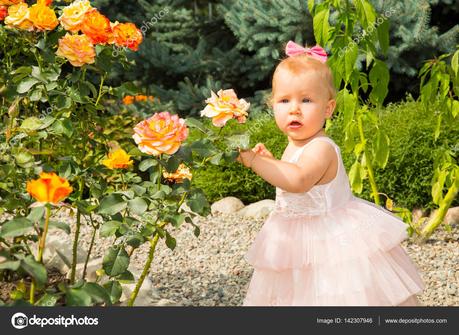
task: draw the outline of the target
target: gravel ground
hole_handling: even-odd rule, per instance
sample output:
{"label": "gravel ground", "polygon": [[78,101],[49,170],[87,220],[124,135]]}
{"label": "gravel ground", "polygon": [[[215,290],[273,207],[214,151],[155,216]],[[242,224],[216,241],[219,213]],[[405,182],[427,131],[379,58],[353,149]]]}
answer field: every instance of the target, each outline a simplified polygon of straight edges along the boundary
{"label": "gravel ground", "polygon": [[[241,306],[243,301],[253,269],[244,259],[244,255],[263,224],[264,219],[246,219],[236,215],[220,214],[215,216],[199,217],[195,219],[201,230],[201,235],[197,239],[193,234],[192,226],[186,223],[176,231],[172,230],[171,234],[178,240],[174,252],[167,248],[163,239],[158,243],[150,274],[150,278],[162,298],[174,301],[177,305],[188,306]],[[426,287],[419,299],[424,306],[459,306],[459,225],[452,225],[452,234],[439,229],[426,243],[419,245],[409,239],[403,242],[403,246],[417,266],[425,283]],[[148,243],[135,252],[131,260],[131,265],[140,270],[148,253]],[[97,240],[93,253],[94,257],[103,256],[104,250],[112,244],[113,238]],[[87,250],[92,229],[87,225],[82,225],[81,246]]]}

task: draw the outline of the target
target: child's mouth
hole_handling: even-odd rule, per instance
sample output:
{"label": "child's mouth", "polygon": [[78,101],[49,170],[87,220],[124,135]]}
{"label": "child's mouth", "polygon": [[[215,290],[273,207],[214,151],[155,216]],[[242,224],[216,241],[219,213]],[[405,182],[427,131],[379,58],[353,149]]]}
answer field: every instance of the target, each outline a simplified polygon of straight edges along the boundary
{"label": "child's mouth", "polygon": [[291,129],[298,129],[302,127],[302,124],[298,121],[293,121],[289,123],[288,128]]}

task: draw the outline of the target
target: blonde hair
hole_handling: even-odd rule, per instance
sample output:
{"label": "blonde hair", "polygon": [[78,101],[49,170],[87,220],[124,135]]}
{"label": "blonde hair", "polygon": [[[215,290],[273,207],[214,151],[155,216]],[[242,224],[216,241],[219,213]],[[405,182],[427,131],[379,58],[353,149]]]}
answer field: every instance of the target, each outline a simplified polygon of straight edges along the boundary
{"label": "blonde hair", "polygon": [[272,106],[272,102],[276,85],[276,76],[280,70],[287,70],[296,75],[303,73],[307,71],[314,71],[319,74],[325,83],[329,94],[329,99],[335,99],[336,95],[336,89],[334,85],[333,75],[330,68],[327,64],[322,62],[307,55],[299,55],[295,56],[291,56],[284,59],[278,64],[274,72],[272,80],[272,91],[270,95],[268,103]]}

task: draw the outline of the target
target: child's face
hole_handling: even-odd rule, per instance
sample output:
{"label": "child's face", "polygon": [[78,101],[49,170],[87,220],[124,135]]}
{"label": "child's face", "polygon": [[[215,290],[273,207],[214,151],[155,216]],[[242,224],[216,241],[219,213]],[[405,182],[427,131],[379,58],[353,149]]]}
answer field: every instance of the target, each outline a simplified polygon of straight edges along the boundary
{"label": "child's face", "polygon": [[[330,99],[326,85],[320,77],[320,75],[314,71],[308,71],[299,75],[294,74],[288,70],[282,69],[276,75],[276,85],[273,96],[273,108],[276,122],[279,128],[292,140],[306,140],[322,130],[326,118],[330,118],[332,114],[336,104],[335,100]],[[299,124],[291,123],[298,120]]]}

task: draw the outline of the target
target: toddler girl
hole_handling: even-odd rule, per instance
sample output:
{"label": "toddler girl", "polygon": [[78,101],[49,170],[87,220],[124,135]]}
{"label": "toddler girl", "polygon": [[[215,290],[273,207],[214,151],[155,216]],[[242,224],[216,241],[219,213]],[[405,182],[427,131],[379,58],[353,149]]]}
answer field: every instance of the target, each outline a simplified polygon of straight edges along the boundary
{"label": "toddler girl", "polygon": [[363,199],[353,196],[342,160],[339,147],[323,131],[324,120],[331,117],[336,106],[332,74],[326,63],[327,56],[324,50],[318,46],[306,49],[290,41],[287,45],[286,52],[289,57],[280,62],[273,75],[272,88],[272,103],[276,124],[288,138],[288,144],[280,160],[275,159],[263,144],[259,143],[252,150],[241,151],[238,160],[268,182],[276,187],[275,209],[270,214],[246,255],[246,259],[255,268],[243,305],[283,306],[306,305],[346,306],[415,306],[419,304],[416,294],[423,290],[424,285],[415,266],[399,243],[407,237],[405,223],[387,210]]}

